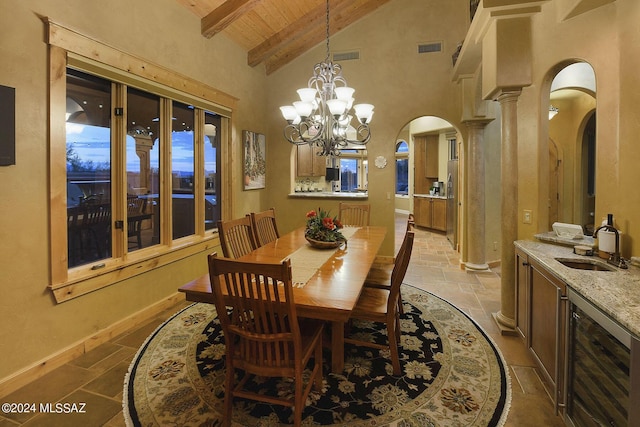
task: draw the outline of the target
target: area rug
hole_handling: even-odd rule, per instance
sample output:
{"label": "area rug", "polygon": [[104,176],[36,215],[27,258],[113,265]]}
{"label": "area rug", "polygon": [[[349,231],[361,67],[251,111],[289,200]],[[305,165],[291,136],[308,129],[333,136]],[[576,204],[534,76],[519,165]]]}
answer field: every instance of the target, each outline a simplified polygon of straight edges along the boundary
{"label": "area rug", "polygon": [[[404,284],[402,290],[404,312],[401,323],[401,376],[393,376],[388,351],[345,345],[345,370],[339,374],[329,373],[330,354],[325,354],[324,383],[321,393],[312,392],[303,413],[303,426],[388,426],[411,427],[448,426],[503,426],[507,415],[511,397],[510,380],[502,355],[487,334],[469,317],[452,305],[434,295]],[[215,426],[221,425],[224,393],[224,338],[212,304],[193,304],[173,316],[151,335],[135,356],[125,379],[123,403],[125,420],[128,426]],[[285,407],[235,399],[233,413],[233,426],[262,427],[291,425],[292,411]],[[375,323],[354,323],[351,333],[386,342],[386,330]],[[291,393],[290,382],[257,378],[252,384],[256,389],[281,395]]]}

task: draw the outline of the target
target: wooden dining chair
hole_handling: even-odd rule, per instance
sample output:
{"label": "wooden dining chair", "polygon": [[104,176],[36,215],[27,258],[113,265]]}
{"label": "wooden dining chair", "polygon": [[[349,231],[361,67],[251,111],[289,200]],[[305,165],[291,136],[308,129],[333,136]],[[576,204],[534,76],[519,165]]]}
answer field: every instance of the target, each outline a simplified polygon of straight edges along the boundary
{"label": "wooden dining chair", "polygon": [[218,228],[221,245],[224,256],[228,258],[238,258],[254,250],[258,247],[256,243],[254,233],[251,222],[250,215],[244,217],[231,220],[219,220],[217,224]]}
{"label": "wooden dining chair", "polygon": [[135,244],[138,249],[142,249],[142,220],[140,219],[141,215],[145,213],[147,200],[136,196],[136,197],[127,197],[127,217],[128,243],[129,249],[132,249],[130,239],[135,237]]}
{"label": "wooden dining chair", "polygon": [[352,312],[350,320],[358,319],[367,321],[385,323],[387,331],[388,344],[380,344],[349,337],[345,338],[345,342],[351,343],[361,346],[366,346],[379,349],[389,349],[393,368],[393,374],[397,376],[401,374],[398,345],[400,341],[400,315],[399,310],[400,288],[405,276],[410,259],[414,240],[414,231],[408,231],[405,236],[399,254],[395,261],[389,288],[364,287]]}
{"label": "wooden dining chair", "polygon": [[250,214],[252,226],[255,234],[255,240],[258,247],[260,247],[280,237],[277,227],[274,208],[271,208],[265,211]]}
{"label": "wooden dining chair", "polygon": [[[364,286],[382,288],[389,288],[391,281],[391,277],[394,266],[394,263],[379,263],[381,262],[373,264],[369,271]],[[413,214],[409,214],[406,226],[406,232],[412,231],[415,227],[415,220]],[[403,314],[402,297],[400,293],[399,298],[399,310],[400,314]],[[401,255],[402,245],[395,257],[396,260]]]}
{"label": "wooden dining chair", "polygon": [[[226,348],[225,355],[226,369],[223,426],[231,426],[233,398],[237,397],[293,407],[293,426],[300,426],[304,407],[309,393],[314,385],[317,392],[322,390],[322,346],[323,324],[320,320],[298,319],[294,300],[290,260],[286,259],[280,263],[269,263],[243,262],[226,258],[219,258],[215,253],[208,256],[208,263],[214,301],[224,334]],[[278,389],[271,394],[262,389],[254,391],[245,388],[246,381],[253,376],[266,377],[288,377],[294,379],[295,396],[278,395]],[[307,385],[303,384],[303,371],[312,358],[313,366]],[[240,380],[236,383],[236,370],[245,371]]]}
{"label": "wooden dining chair", "polygon": [[338,218],[343,226],[368,226],[370,221],[370,204],[354,204],[341,202],[339,205],[339,211]]}

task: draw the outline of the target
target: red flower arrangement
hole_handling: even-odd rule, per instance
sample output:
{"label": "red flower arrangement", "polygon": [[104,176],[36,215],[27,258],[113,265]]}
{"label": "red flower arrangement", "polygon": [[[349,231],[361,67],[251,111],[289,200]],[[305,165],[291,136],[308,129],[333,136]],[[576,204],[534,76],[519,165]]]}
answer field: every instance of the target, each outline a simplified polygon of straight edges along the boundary
{"label": "red flower arrangement", "polygon": [[346,239],[339,230],[343,228],[343,226],[337,217],[331,217],[328,212],[319,208],[317,212],[312,210],[306,214],[307,220],[305,236],[314,240],[325,242],[337,242],[346,241]]}

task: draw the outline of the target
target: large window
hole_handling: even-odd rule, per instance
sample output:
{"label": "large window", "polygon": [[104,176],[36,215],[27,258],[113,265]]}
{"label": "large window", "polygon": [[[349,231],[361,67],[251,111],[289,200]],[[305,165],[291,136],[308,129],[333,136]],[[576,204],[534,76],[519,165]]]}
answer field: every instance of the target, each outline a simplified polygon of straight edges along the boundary
{"label": "large window", "polygon": [[67,71],[66,128],[67,217],[68,253],[69,267],[110,258],[112,242],[111,235],[111,196],[112,192],[111,179],[111,85],[109,81],[74,70]]}
{"label": "large window", "polygon": [[341,155],[339,159],[340,169],[340,184],[341,192],[352,192],[365,191],[367,188],[367,162],[367,155],[366,150],[358,149],[346,149],[341,151]]}
{"label": "large window", "polygon": [[409,169],[409,145],[404,141],[399,141],[396,145],[395,155],[396,167],[396,189],[395,191],[396,195],[408,195]]}
{"label": "large window", "polygon": [[[211,230],[220,215],[216,199],[219,189],[216,131],[221,119],[215,113],[118,83],[68,67],[67,72],[66,150],[67,164],[68,267],[71,268],[111,258],[116,254],[124,254],[160,244],[163,194],[160,182],[163,171],[162,152],[170,152],[170,174],[171,234],[173,240],[196,234],[197,206],[203,206],[203,230]],[[112,171],[113,155],[124,140],[123,167],[126,171],[126,191],[119,191],[117,174]],[[203,167],[200,177],[196,178],[196,116],[201,113],[205,119],[198,134],[203,135],[202,146]],[[115,109],[112,119],[111,99],[116,99],[126,87],[126,109]],[[114,248],[118,243],[115,234],[126,230],[126,247]],[[202,182],[203,203],[196,203],[196,182]],[[161,138],[163,123],[170,123],[170,138]],[[126,206],[126,213],[120,217],[118,210],[118,200]],[[114,128],[126,130],[122,134],[112,131],[112,121],[121,123]],[[170,107],[164,110],[160,107],[163,102]],[[165,140],[171,146],[163,148]]]}
{"label": "large window", "polygon": [[[237,99],[223,92],[144,60],[116,50],[49,21],[48,30],[50,76],[49,85],[50,230],[51,290],[57,302],[63,302],[176,261],[211,250],[217,243],[215,225],[223,210],[228,216],[232,209],[224,202],[230,183],[229,172],[220,166],[229,161],[230,116]],[[90,58],[100,58],[112,62],[102,63]]]}

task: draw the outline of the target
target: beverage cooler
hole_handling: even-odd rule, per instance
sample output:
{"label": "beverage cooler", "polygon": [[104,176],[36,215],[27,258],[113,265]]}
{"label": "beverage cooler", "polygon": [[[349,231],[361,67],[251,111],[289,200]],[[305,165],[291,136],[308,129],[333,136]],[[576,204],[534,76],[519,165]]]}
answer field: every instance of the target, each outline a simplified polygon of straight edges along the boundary
{"label": "beverage cooler", "polygon": [[570,312],[567,369],[568,381],[565,420],[567,425],[576,427],[625,426],[640,426],[640,341],[628,331],[570,288],[568,294],[570,306]]}

